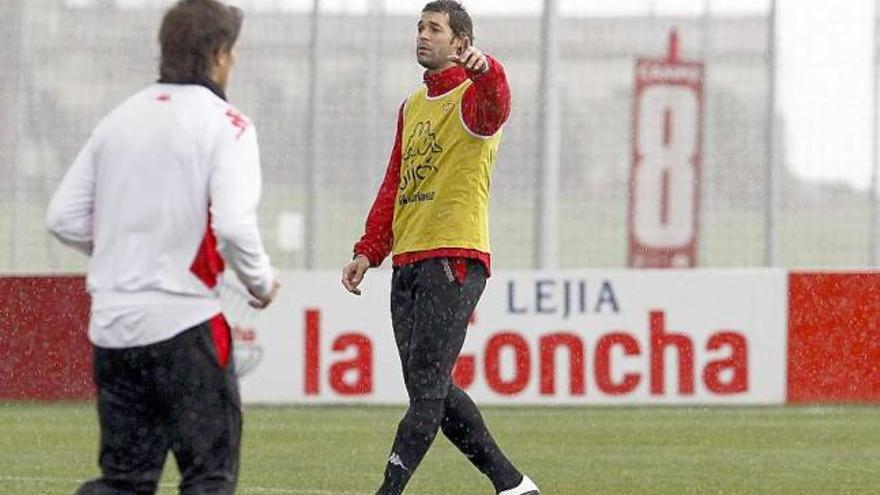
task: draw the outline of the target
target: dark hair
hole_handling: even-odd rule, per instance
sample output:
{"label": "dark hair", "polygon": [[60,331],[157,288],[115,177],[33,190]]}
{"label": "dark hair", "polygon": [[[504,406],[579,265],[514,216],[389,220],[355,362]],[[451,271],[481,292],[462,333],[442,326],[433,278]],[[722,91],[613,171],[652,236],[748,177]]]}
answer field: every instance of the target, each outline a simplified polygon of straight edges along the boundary
{"label": "dark hair", "polygon": [[243,18],[243,12],[236,7],[229,6],[216,0],[180,0],[164,14],[159,34],[161,50],[160,77],[163,82],[184,82],[207,78],[213,57],[217,52],[231,50],[239,35]]}
{"label": "dark hair", "polygon": [[430,2],[423,7],[422,12],[428,12],[445,13],[448,15],[450,28],[455,36],[461,37],[466,35],[472,44],[474,40],[473,29],[473,24],[470,15],[462,4],[454,0],[436,0]]}

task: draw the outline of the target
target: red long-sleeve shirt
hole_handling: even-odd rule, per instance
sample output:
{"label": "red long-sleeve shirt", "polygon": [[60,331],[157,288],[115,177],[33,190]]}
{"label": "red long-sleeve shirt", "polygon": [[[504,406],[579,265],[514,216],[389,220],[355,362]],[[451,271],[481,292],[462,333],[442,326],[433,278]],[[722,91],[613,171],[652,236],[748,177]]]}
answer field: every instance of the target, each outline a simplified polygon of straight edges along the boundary
{"label": "red long-sleeve shirt", "polygon": [[[459,86],[467,77],[474,82],[463,95],[461,106],[462,117],[467,128],[475,134],[486,136],[494,135],[506,121],[510,112],[510,91],[502,65],[492,57],[486,56],[490,67],[485,73],[472,73],[457,65],[436,74],[425,73],[424,80],[430,98],[442,95]],[[401,105],[398,115],[396,135],[385,176],[367,218],[364,236],[354,245],[354,253],[366,256],[372,266],[379,266],[391,251],[393,243],[393,221],[395,202],[400,179],[401,149],[404,105]],[[488,273],[491,267],[490,254],[472,249],[452,248],[439,248],[429,250],[403,253],[395,255],[392,261],[394,266],[400,266],[431,258],[443,257],[477,259],[484,264]]]}

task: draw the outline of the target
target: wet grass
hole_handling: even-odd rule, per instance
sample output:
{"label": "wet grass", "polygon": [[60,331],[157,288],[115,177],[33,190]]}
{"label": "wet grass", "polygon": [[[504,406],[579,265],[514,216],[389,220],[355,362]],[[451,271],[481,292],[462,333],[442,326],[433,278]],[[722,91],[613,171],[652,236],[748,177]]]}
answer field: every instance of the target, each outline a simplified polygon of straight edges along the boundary
{"label": "wet grass", "polygon": [[[845,407],[710,408],[486,408],[484,414],[497,439],[512,460],[538,482],[546,495],[609,495],[632,494],[661,495],[704,494],[783,495],[874,494],[880,492],[880,407]],[[245,414],[245,434],[238,494],[370,495],[378,484],[393,432],[403,410],[398,407],[247,407]],[[95,476],[98,434],[95,412],[90,404],[44,404],[0,404],[0,494],[70,494],[82,480]],[[413,495],[492,494],[491,485],[444,439],[440,436],[406,492]],[[160,493],[173,494],[178,478],[173,459],[168,461]]]}

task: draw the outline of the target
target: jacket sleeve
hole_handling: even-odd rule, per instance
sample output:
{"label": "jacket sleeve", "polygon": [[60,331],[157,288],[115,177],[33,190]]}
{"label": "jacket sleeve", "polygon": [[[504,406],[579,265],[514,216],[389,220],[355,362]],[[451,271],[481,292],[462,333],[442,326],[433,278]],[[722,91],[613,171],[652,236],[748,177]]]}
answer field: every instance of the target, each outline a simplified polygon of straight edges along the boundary
{"label": "jacket sleeve", "polygon": [[462,104],[462,117],[467,127],[471,132],[480,136],[488,137],[494,135],[508,119],[511,107],[511,94],[503,66],[496,59],[487,55],[489,67],[485,73],[468,73],[473,82],[472,86],[464,93]]}
{"label": "jacket sleeve", "polygon": [[212,165],[209,185],[211,227],[217,239],[217,246],[225,261],[231,267],[245,287],[258,295],[266,295],[271,290],[275,277],[258,230],[257,208],[261,193],[261,174],[257,136],[254,126],[236,111],[237,118],[232,120],[234,125],[220,127],[211,157]]}
{"label": "jacket sleeve", "polygon": [[62,242],[76,249],[85,254],[90,255],[93,248],[93,226],[95,194],[95,169],[92,137],[80,151],[52,198],[46,214],[46,225],[49,231]]}
{"label": "jacket sleeve", "polygon": [[361,254],[367,257],[373,267],[379,266],[390,253],[393,245],[393,220],[395,204],[400,178],[402,136],[404,103],[399,109],[395,141],[392,150],[387,167],[385,176],[366,220],[365,232],[361,238],[354,246],[353,250],[355,255]]}

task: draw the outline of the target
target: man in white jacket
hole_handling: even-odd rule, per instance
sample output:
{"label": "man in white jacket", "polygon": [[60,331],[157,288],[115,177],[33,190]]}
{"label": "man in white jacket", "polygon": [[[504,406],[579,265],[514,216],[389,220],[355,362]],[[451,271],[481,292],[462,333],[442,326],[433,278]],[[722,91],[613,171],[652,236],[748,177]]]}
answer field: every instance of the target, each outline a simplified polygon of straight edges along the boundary
{"label": "man in white jacket", "polygon": [[235,59],[234,48],[242,23],[242,11],[215,0],[181,0],[165,14],[159,34],[162,53],[159,82],[139,91],[109,113],[94,130],[67,173],[52,200],[47,213],[47,227],[58,239],[90,256],[87,284],[93,302],[88,334],[94,350],[94,376],[101,433],[99,462],[102,476],[81,486],[78,494],[155,493],[168,450],[173,452],[181,472],[180,493],[233,494],[237,478],[241,428],[240,398],[234,368],[230,330],[220,311],[218,290],[223,267],[228,264],[252,295],[251,305],[260,309],[270,304],[279,288],[258,231],[256,211],[262,186],[256,132],[251,121],[226,102],[224,91]]}

